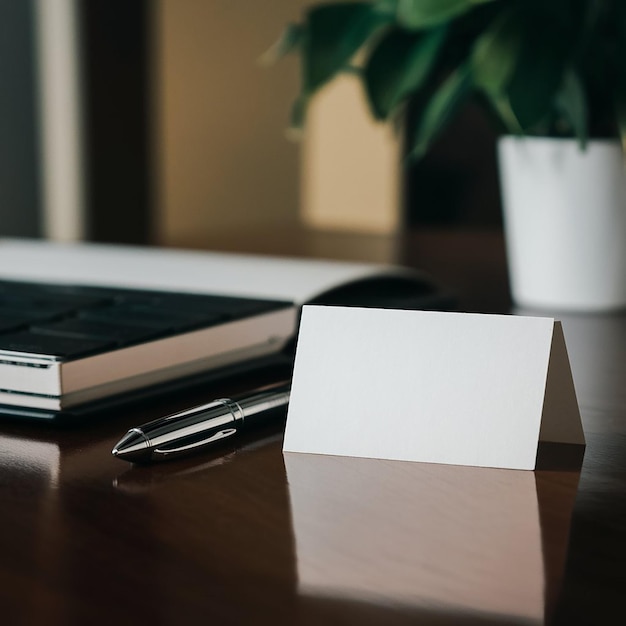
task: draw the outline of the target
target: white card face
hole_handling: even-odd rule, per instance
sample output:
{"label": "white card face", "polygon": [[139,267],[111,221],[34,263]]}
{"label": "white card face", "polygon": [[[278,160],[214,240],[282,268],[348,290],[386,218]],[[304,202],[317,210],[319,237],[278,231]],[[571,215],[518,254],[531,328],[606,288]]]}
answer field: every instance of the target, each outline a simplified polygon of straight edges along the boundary
{"label": "white card face", "polygon": [[551,318],[334,307],[304,306],[300,329],[284,445],[284,451],[532,470],[535,466],[554,323]]}

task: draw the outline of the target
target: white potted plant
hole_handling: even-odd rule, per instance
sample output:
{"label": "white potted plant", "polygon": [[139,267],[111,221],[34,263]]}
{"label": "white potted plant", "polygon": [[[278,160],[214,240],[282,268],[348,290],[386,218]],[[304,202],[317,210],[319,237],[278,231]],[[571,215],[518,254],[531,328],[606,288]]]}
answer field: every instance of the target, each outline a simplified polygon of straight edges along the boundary
{"label": "white potted plant", "polygon": [[519,305],[578,311],[608,310],[626,307],[626,190],[620,138],[626,140],[626,3],[622,0],[378,0],[367,2],[337,2],[312,4],[299,24],[291,24],[271,52],[276,57],[296,50],[302,59],[302,87],[294,106],[293,124],[300,127],[305,121],[307,104],[317,91],[343,71],[358,72],[373,115],[380,120],[401,120],[409,100],[417,113],[410,134],[410,157],[419,159],[469,98],[476,98],[487,108],[502,134],[498,146],[508,259],[513,299]]}

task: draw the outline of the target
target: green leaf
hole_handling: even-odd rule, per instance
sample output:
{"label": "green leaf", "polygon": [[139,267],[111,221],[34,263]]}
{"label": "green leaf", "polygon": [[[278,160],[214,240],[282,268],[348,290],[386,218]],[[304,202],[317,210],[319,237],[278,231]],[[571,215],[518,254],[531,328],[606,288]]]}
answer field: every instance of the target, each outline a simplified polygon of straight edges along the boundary
{"label": "green leaf", "polygon": [[477,39],[472,51],[471,60],[475,84],[493,98],[501,97],[512,76],[518,61],[521,47],[521,33],[519,27],[519,16],[516,11],[508,11],[496,21]]}
{"label": "green leaf", "polygon": [[306,96],[300,95],[295,101],[292,106],[291,113],[290,125],[286,133],[288,138],[292,140],[298,140],[302,137],[305,124],[309,100]]}
{"label": "green leaf", "polygon": [[343,68],[370,37],[382,26],[390,22],[392,17],[375,10],[374,5],[368,2],[358,2],[354,3],[337,3],[317,6],[310,10],[307,17],[305,34],[302,47],[303,57],[303,92],[307,94],[312,93],[334,77]]}
{"label": "green leaf", "polygon": [[594,42],[599,25],[608,6],[603,0],[591,0],[586,2],[586,6],[581,7],[582,17],[581,31],[578,41],[577,52],[583,55]]}
{"label": "green leaf", "polygon": [[410,156],[412,158],[420,158],[425,154],[433,140],[450,121],[471,92],[473,86],[472,75],[469,63],[465,63],[449,76],[436,92],[426,107],[422,116]]}
{"label": "green leaf", "polygon": [[626,154],[626,89],[617,89],[615,96],[615,110],[620,139],[623,153]]}
{"label": "green leaf", "polygon": [[502,94],[487,94],[488,97],[492,105],[499,116],[501,121],[508,132],[514,135],[522,136],[524,132],[512,109],[510,102],[507,96]]}
{"label": "green leaf", "polygon": [[402,100],[421,87],[432,70],[445,39],[446,27],[439,27],[422,35],[398,29],[390,31],[379,43],[367,61],[364,74],[366,91],[374,116],[378,119],[387,119]]}
{"label": "green leaf", "polygon": [[[613,101],[615,121],[622,147],[622,151],[626,156],[626,66],[623,62],[617,64],[616,73],[613,89]],[[617,42],[618,48],[616,55],[617,59],[624,59],[626,54],[626,3],[617,3],[618,12],[617,19],[617,28],[620,35]]]}
{"label": "green leaf", "polygon": [[302,41],[304,32],[302,26],[295,24],[288,24],[281,36],[259,59],[260,64],[266,66],[272,65],[279,60],[296,49]]}
{"label": "green leaf", "polygon": [[406,28],[415,30],[429,27],[444,23],[467,12],[477,5],[495,1],[496,0],[398,0],[397,11],[397,15],[398,23]]}
{"label": "green leaf", "polygon": [[519,14],[514,10],[509,10],[494,22],[477,40],[472,50],[471,57],[472,70],[476,86],[482,89],[508,131],[514,134],[522,134],[523,130],[511,106],[506,89],[512,77],[518,62],[521,46],[521,33],[519,25]]}
{"label": "green leaf", "polygon": [[390,15],[395,17],[397,10],[399,0],[376,0],[374,3],[374,7],[376,11],[382,13]]}
{"label": "green leaf", "polygon": [[514,71],[506,91],[511,108],[522,129],[528,130],[544,119],[552,112],[556,93],[562,82],[568,61],[569,45],[568,33],[555,24],[537,19],[527,19],[522,35],[523,41]]}
{"label": "green leaf", "polygon": [[559,91],[556,97],[556,104],[571,125],[577,138],[578,138],[581,149],[585,149],[588,138],[587,119],[587,103],[585,94],[581,80],[577,73],[571,68],[565,74],[563,82]]}

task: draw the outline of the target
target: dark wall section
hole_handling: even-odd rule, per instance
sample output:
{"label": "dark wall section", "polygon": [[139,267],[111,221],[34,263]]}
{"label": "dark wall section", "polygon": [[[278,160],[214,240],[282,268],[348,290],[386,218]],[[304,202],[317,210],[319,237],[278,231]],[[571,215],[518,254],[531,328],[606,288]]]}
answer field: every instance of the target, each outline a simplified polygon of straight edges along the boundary
{"label": "dark wall section", "polygon": [[80,18],[83,53],[83,73],[87,199],[89,240],[128,243],[144,243],[150,240],[152,231],[151,160],[151,136],[150,63],[151,1],[147,0],[83,0],[80,4]]}
{"label": "dark wall section", "polygon": [[0,236],[37,236],[41,235],[40,202],[39,157],[36,104],[36,86],[33,33],[33,12],[31,2],[24,0],[0,0]]}
{"label": "dark wall section", "polygon": [[405,171],[405,201],[404,214],[408,228],[422,225],[467,227],[471,228],[490,227],[497,228],[501,226],[501,209],[496,157],[496,133],[484,110],[475,103],[470,103],[436,141],[423,159],[407,165]]}

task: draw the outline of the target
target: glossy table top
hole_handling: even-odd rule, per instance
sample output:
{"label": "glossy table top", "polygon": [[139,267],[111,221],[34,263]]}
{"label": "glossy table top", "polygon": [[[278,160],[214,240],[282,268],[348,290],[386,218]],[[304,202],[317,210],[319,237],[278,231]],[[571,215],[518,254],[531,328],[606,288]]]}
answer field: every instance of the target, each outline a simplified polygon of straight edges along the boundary
{"label": "glossy table top", "polygon": [[[281,426],[270,427],[235,446],[173,463],[136,467],[112,458],[109,451],[126,429],[159,415],[248,385],[251,381],[230,381],[227,389],[209,388],[128,409],[84,426],[60,431],[29,424],[0,422],[0,614],[5,624],[157,623],[274,624],[619,624],[626,581],[626,362],[626,314],[559,316],[563,323],[587,441],[584,461],[528,472],[281,453]],[[502,242],[498,234],[432,234],[406,239],[398,249],[403,261],[423,267],[457,293],[464,310],[506,312],[509,308]],[[260,382],[274,374],[265,371],[254,378]]]}

